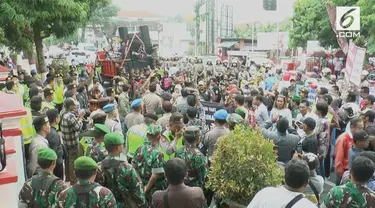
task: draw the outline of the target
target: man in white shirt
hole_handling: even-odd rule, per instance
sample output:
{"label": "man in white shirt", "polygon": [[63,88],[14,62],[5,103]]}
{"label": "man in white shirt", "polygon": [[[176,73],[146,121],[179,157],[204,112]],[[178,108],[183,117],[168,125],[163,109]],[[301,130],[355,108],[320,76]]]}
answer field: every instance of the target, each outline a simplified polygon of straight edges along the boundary
{"label": "man in white shirt", "polygon": [[300,113],[296,116],[295,121],[300,121],[302,122],[305,118],[310,117],[314,119],[318,119],[318,118],[313,112],[312,114],[309,104],[310,103],[306,100],[302,100],[300,103],[299,107]]}
{"label": "man in white shirt", "polygon": [[263,96],[259,95],[257,95],[253,100],[253,105],[257,106],[256,107],[255,114],[255,119],[258,126],[262,126],[264,123],[270,119],[268,112],[268,110],[266,106],[264,105],[263,100]]}
{"label": "man in white shirt", "polygon": [[305,161],[298,159],[293,159],[286,164],[285,169],[285,177],[284,177],[286,185],[278,187],[268,187],[263,189],[257,193],[247,208],[316,208],[316,205],[304,197],[302,193],[306,188],[308,184],[309,178],[309,169],[308,165]]}

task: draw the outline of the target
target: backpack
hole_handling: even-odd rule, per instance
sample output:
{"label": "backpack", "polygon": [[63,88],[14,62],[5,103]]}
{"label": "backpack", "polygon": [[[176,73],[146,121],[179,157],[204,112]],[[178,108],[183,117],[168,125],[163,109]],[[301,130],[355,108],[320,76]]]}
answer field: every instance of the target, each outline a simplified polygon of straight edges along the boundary
{"label": "backpack", "polygon": [[[52,177],[45,179],[40,178],[38,175],[34,175],[31,180],[31,188],[34,190],[39,190],[46,191],[45,198],[47,204],[46,205],[47,208],[49,207],[49,203],[48,198],[52,188],[55,183],[59,180],[60,180],[59,178],[53,175]],[[36,203],[34,200],[33,208],[34,207],[40,207],[41,205]]]}
{"label": "backpack", "polygon": [[86,206],[88,207],[90,202],[90,197],[89,193],[95,188],[100,185],[96,183],[91,183],[93,184],[84,185],[76,184],[72,187],[74,191],[77,195],[77,198],[75,204],[75,208],[84,208],[86,207],[84,206],[81,207],[79,203],[77,202],[82,201],[84,201]]}
{"label": "backpack", "polygon": [[[117,180],[116,182],[117,177],[120,172],[120,168],[119,167],[122,161],[111,159],[103,159],[105,160],[101,161],[101,168],[103,172],[104,176],[104,182],[103,186],[104,186],[110,189],[114,189],[114,193],[121,193],[117,185]],[[116,194],[115,198],[119,201],[123,201],[123,197],[122,195],[118,196]],[[113,175],[112,177],[111,173],[107,170],[110,169],[113,168],[114,170]]]}

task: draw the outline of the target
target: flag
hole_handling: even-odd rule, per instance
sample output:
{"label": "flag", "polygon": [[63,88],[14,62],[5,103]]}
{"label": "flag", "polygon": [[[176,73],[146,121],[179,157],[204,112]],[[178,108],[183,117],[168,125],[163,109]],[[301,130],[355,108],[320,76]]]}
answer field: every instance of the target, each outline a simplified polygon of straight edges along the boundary
{"label": "flag", "polygon": [[349,47],[348,41],[347,39],[342,37],[338,37],[338,33],[336,29],[336,8],[330,4],[326,1],[325,2],[326,8],[327,10],[331,25],[332,30],[333,30],[336,35],[337,39],[337,41],[342,51],[346,54],[348,53]]}

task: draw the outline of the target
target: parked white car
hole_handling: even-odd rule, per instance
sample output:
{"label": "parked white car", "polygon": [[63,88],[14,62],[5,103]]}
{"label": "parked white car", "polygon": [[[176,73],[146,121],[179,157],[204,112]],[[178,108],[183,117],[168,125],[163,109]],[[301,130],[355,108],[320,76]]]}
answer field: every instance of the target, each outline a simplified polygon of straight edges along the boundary
{"label": "parked white car", "polygon": [[68,59],[73,65],[84,64],[88,63],[88,61],[89,55],[84,51],[76,50],[72,50],[69,55],[68,58]]}

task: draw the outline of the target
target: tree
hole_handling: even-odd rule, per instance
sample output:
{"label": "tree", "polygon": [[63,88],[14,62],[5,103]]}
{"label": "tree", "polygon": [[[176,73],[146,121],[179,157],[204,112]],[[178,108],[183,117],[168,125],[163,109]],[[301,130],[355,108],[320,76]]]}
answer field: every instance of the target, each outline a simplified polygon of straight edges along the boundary
{"label": "tree", "polygon": [[[121,9],[118,5],[111,4],[106,6],[96,8],[89,16],[89,21],[87,22],[87,26],[89,26],[93,28],[96,34],[97,33],[99,32],[106,33],[109,31],[113,31],[113,28],[116,27],[114,20],[114,17],[116,17],[118,13]],[[85,33],[84,30],[84,26],[83,28],[81,42],[84,42]],[[83,36],[83,41],[82,39]]]}
{"label": "tree", "polygon": [[46,72],[45,62],[43,52],[43,40],[49,36],[54,35],[58,38],[72,34],[78,28],[87,22],[92,11],[101,6],[105,6],[109,3],[109,0],[59,0],[49,1],[31,0],[27,1],[21,0],[3,0],[0,4],[0,19],[2,19],[2,27],[10,26],[14,30],[5,30],[5,33],[18,32],[15,34],[6,34],[8,38],[13,35],[15,39],[22,36],[25,40],[31,38],[35,45],[37,56],[37,67],[40,72]]}
{"label": "tree", "polygon": [[326,4],[330,4],[334,7],[339,6],[359,6],[361,9],[361,36],[352,40],[359,46],[367,47],[369,53],[375,52],[375,30],[375,2],[371,0],[358,0],[360,1],[352,0],[297,0],[294,6],[294,15],[292,19],[293,23],[293,28],[289,34],[291,47],[306,47],[307,41],[310,40],[319,40],[319,43],[322,47],[327,48],[332,47],[337,48],[338,46],[336,35],[332,29],[327,10]]}
{"label": "tree", "polygon": [[322,1],[323,0],[298,0],[294,6],[294,15],[292,19],[293,23],[293,29],[289,32],[290,42],[291,47],[301,47],[305,48],[307,45],[307,41],[312,40],[319,40],[321,46],[327,48],[331,46],[337,47],[338,45],[336,40],[335,35],[331,28],[331,26],[326,8]]}

